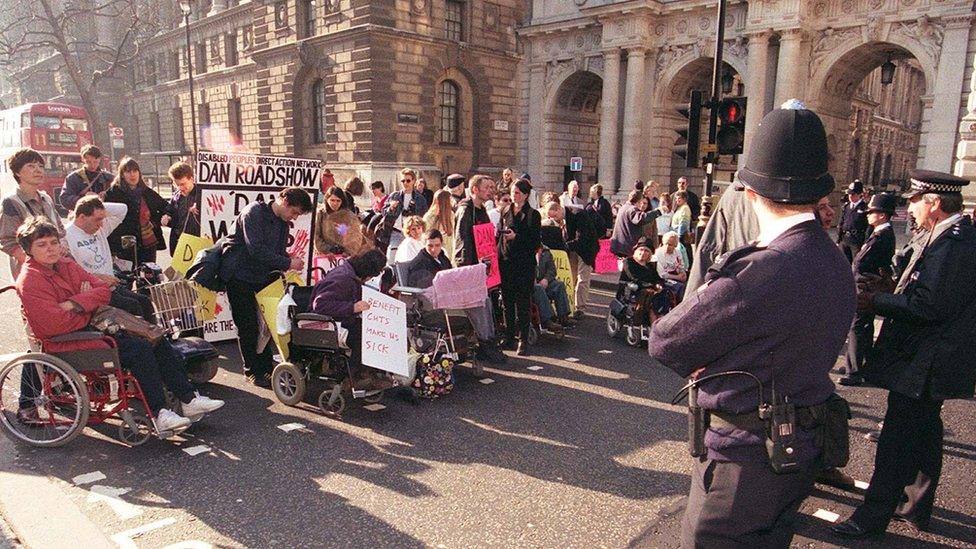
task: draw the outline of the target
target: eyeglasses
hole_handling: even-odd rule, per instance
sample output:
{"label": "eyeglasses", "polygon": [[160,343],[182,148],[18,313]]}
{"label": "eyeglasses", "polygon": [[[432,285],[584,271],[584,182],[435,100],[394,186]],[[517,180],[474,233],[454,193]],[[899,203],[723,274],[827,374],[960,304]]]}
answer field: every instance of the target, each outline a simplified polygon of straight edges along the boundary
{"label": "eyeglasses", "polygon": [[401,179],[400,182],[403,183],[411,183],[414,181],[410,179]]}

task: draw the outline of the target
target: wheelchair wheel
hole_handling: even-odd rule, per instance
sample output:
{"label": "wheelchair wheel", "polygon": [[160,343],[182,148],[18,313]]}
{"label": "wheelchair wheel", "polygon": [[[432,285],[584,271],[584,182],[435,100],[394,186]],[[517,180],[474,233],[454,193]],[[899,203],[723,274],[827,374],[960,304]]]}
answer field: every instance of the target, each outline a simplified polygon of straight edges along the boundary
{"label": "wheelchair wheel", "polygon": [[319,395],[318,404],[324,415],[331,417],[338,417],[344,411],[346,404],[346,400],[341,391],[341,384],[336,384],[327,388]]}
{"label": "wheelchair wheel", "polygon": [[290,406],[294,406],[301,402],[304,397],[306,390],[306,380],[304,375],[298,367],[288,362],[284,362],[277,365],[274,369],[272,375],[272,388],[278,400],[284,404]]}
{"label": "wheelchair wheel", "polygon": [[131,420],[135,428],[129,424],[125,417],[119,427],[118,436],[119,440],[133,447],[141,445],[148,441],[151,436],[154,432],[154,427],[152,421],[147,417],[143,415],[132,415]]}
{"label": "wheelchair wheel", "polygon": [[527,343],[533,346],[537,344],[539,337],[539,329],[535,326],[530,324],[528,334],[528,339]]}
{"label": "wheelchair wheel", "polygon": [[384,395],[385,390],[381,390],[372,392],[363,397],[363,401],[368,404],[373,404],[377,403],[381,401]]}
{"label": "wheelchair wheel", "polygon": [[90,411],[90,401],[85,381],[77,371],[62,359],[43,353],[29,353],[20,356],[0,368],[0,421],[6,434],[12,439],[40,447],[58,447],[66,444],[78,436],[87,424]]}
{"label": "wheelchair wheel", "polygon": [[608,312],[606,323],[607,332],[610,338],[615,338],[619,336],[622,328],[620,320],[612,314],[613,313]]}
{"label": "wheelchair wheel", "polygon": [[190,382],[196,385],[201,385],[207,383],[215,377],[219,369],[219,361],[215,358],[202,361],[188,365],[187,370],[187,375]]}
{"label": "wheelchair wheel", "polygon": [[626,339],[627,344],[635,347],[639,347],[642,342],[641,332],[641,328],[637,326],[627,326]]}

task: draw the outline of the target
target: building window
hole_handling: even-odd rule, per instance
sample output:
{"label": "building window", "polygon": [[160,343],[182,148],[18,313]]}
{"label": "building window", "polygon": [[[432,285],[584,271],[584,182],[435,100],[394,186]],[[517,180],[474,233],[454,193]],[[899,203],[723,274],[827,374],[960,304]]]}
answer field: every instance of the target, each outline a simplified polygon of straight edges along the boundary
{"label": "building window", "polygon": [[237,65],[239,61],[237,42],[237,37],[236,33],[230,33],[225,35],[225,63],[226,67],[232,67]]}
{"label": "building window", "polygon": [[184,151],[186,147],[185,137],[184,133],[185,129],[183,117],[183,111],[179,108],[175,108],[173,111],[174,145],[174,149],[178,151]]}
{"label": "building window", "polygon": [[151,146],[153,151],[157,151],[161,150],[161,137],[160,118],[158,112],[152,112],[150,116]]}
{"label": "building window", "polygon": [[194,69],[197,74],[203,74],[207,72],[207,58],[206,43],[199,43],[195,45],[195,62]]}
{"label": "building window", "polygon": [[242,129],[241,104],[241,100],[238,98],[228,100],[228,128],[231,134],[232,140],[236,143],[241,143],[243,134]]}
{"label": "building window", "polygon": [[464,2],[456,0],[447,0],[445,13],[446,39],[454,41],[463,41],[463,24]]}
{"label": "building window", "polygon": [[445,80],[440,85],[438,96],[439,112],[439,140],[441,144],[458,145],[459,87],[453,81]]}
{"label": "building window", "polygon": [[208,136],[210,135],[209,128],[211,121],[209,104],[205,103],[198,106],[198,133],[200,146],[204,148],[210,148]]}
{"label": "building window", "polygon": [[275,24],[276,29],[283,29],[288,26],[287,5],[286,1],[279,0],[274,6]]}
{"label": "building window", "polygon": [[171,80],[176,80],[180,79],[181,75],[181,60],[180,51],[178,50],[170,53],[170,72]]}
{"label": "building window", "polygon": [[315,36],[317,32],[316,25],[317,10],[318,2],[315,0],[305,0],[303,9],[304,21],[302,32],[303,32],[302,37],[307,38]]}
{"label": "building window", "polygon": [[312,89],[313,131],[313,143],[326,143],[326,87],[323,80],[319,79],[314,82]]}
{"label": "building window", "polygon": [[154,59],[146,59],[145,71],[146,83],[149,85],[156,85],[157,81],[157,75],[156,64]]}

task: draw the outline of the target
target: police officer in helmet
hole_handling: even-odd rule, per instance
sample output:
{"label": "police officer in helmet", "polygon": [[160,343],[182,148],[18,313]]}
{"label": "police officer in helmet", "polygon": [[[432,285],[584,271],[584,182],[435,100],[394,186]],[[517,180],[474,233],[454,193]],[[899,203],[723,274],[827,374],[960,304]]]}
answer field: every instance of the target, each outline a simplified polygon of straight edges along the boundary
{"label": "police officer in helmet", "polygon": [[[679,374],[698,381],[696,403],[706,413],[703,446],[694,461],[691,489],[682,529],[682,547],[788,547],[793,536],[796,511],[811,490],[817,471],[824,466],[815,417],[833,397],[835,387],[828,375],[837,358],[855,311],[855,285],[848,261],[814,217],[816,202],[834,189],[834,181],[827,171],[827,145],[824,127],[817,115],[795,100],[765,115],[757,131],[745,167],[740,170],[738,191],[744,193],[760,223],[759,241],[718,258],[701,286],[654,326],[649,346],[650,355]],[[769,423],[770,402],[796,413],[794,422]],[[770,424],[783,435],[770,446]]]}

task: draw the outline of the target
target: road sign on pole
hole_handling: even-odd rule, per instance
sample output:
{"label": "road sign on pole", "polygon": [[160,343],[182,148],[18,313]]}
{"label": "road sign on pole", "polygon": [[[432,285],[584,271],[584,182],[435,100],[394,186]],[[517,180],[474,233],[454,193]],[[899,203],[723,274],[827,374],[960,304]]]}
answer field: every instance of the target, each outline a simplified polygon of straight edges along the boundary
{"label": "road sign on pole", "polygon": [[577,172],[582,171],[583,165],[583,161],[582,157],[570,157],[570,171]]}

